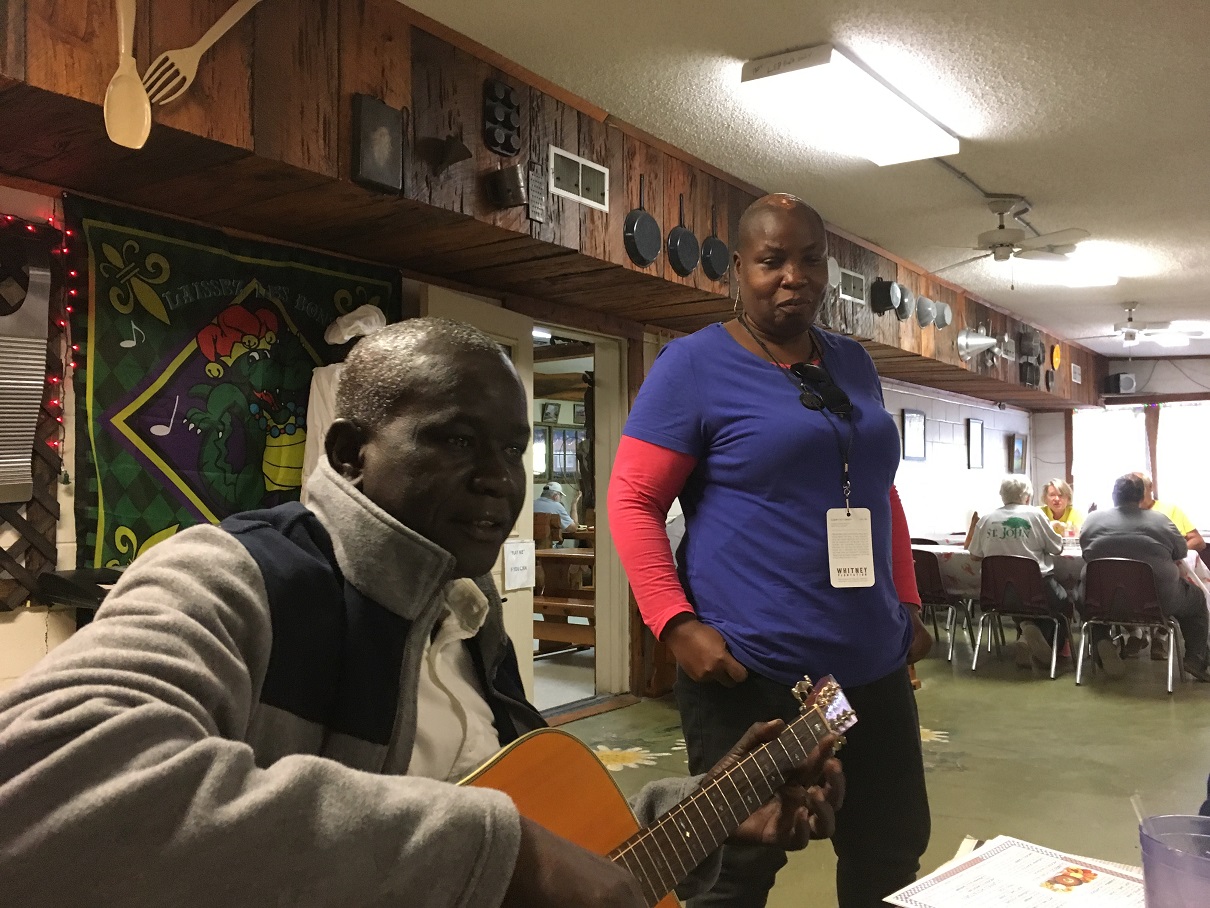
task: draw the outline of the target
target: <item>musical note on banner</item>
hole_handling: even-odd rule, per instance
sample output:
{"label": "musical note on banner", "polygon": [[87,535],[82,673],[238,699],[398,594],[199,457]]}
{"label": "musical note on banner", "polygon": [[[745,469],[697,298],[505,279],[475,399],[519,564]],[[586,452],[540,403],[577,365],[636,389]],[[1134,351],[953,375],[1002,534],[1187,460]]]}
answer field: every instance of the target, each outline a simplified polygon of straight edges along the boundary
{"label": "musical note on banner", "polygon": [[134,348],[139,342],[135,335],[141,335],[143,340],[146,340],[146,335],[132,320],[132,334],[130,339],[123,339],[119,344],[120,348]]}
{"label": "musical note on banner", "polygon": [[161,437],[168,435],[172,430],[179,401],[179,395],[177,395],[174,404],[172,414],[166,425],[159,424],[153,425],[150,429],[151,434]]}

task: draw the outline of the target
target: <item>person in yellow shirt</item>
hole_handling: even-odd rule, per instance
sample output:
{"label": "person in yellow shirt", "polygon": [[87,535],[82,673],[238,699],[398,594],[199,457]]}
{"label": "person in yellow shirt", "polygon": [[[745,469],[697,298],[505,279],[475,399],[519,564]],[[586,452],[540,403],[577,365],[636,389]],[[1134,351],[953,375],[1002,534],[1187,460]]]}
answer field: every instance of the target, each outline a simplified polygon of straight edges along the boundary
{"label": "person in yellow shirt", "polygon": [[[1131,474],[1142,480],[1144,487],[1144,496],[1139,507],[1144,510],[1153,510],[1166,516],[1185,537],[1189,550],[1199,552],[1205,551],[1207,543],[1202,535],[1182,509],[1175,505],[1158,501],[1153,496],[1154,483],[1152,477],[1147,473],[1140,471]],[[1128,658],[1134,656],[1146,646],[1146,639],[1141,629],[1137,629],[1132,635],[1124,641],[1123,655]],[[1159,661],[1167,658],[1166,643],[1167,632],[1157,632],[1151,639],[1151,659]]]}
{"label": "person in yellow shirt", "polygon": [[1072,505],[1073,489],[1064,479],[1056,478],[1046,483],[1043,489],[1043,499],[1045,503],[1040,508],[1045,516],[1054,523],[1060,523],[1064,526],[1054,528],[1062,535],[1067,535],[1070,528],[1072,536],[1079,532],[1086,516]]}
{"label": "person in yellow shirt", "polygon": [[1185,513],[1175,505],[1158,501],[1153,496],[1153,480],[1148,474],[1137,471],[1134,475],[1139,477],[1143,481],[1144,487],[1144,498],[1140,505],[1141,509],[1151,509],[1163,514],[1168,517],[1185,537],[1190,550],[1201,552],[1206,549],[1207,543],[1199,531]]}

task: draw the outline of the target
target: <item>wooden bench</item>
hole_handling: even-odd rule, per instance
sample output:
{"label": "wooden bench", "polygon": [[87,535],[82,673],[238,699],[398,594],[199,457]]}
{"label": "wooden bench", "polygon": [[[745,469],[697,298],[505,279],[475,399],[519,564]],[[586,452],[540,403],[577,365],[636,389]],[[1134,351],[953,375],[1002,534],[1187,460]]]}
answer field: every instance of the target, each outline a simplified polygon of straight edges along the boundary
{"label": "wooden bench", "polygon": [[[539,641],[582,646],[595,646],[595,608],[591,590],[584,590],[585,595],[565,595],[559,596],[535,595],[533,607],[536,616],[533,622],[533,638]],[[567,618],[587,619],[588,624],[570,623]]]}

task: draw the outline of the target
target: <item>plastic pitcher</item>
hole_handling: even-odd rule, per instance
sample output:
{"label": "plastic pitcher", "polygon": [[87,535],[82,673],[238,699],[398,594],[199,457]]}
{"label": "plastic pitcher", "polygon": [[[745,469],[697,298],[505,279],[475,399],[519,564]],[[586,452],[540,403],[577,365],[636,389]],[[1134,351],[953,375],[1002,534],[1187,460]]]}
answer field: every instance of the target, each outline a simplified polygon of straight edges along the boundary
{"label": "plastic pitcher", "polygon": [[1148,908],[1205,908],[1210,905],[1210,817],[1170,815],[1148,817],[1139,828],[1145,884],[1145,903]]}

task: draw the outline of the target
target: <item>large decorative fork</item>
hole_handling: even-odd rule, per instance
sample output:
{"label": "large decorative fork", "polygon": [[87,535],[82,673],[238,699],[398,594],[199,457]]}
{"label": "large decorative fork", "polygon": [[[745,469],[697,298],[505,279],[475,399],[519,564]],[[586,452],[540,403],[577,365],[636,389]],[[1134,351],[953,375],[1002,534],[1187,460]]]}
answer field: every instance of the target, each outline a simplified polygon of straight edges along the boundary
{"label": "large decorative fork", "polygon": [[166,104],[178,98],[190,85],[195,78],[199,61],[202,55],[261,0],[238,0],[193,46],[163,52],[144,73],[143,84],[152,103]]}

